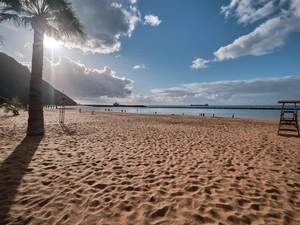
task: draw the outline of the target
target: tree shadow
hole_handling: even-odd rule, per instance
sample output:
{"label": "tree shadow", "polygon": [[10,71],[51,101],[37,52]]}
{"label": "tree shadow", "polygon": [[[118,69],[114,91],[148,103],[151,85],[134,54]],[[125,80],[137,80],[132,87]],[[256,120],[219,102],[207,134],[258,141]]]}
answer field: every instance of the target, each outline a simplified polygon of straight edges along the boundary
{"label": "tree shadow", "polygon": [[28,167],[43,137],[44,136],[33,136],[31,137],[25,137],[24,139],[14,150],[0,165],[0,224],[5,224],[9,223],[9,213],[10,209],[14,202],[14,198],[18,188],[21,183],[23,176],[31,171]]}
{"label": "tree shadow", "polygon": [[63,123],[60,123],[61,126],[64,132],[70,135],[72,135],[76,133],[76,131],[72,130]]}

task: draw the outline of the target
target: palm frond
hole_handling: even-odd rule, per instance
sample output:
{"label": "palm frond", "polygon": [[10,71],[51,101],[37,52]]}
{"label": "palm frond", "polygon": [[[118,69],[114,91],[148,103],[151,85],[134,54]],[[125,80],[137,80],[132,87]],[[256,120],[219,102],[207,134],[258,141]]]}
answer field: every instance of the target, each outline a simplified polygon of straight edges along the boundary
{"label": "palm frond", "polygon": [[3,103],[2,105],[4,108],[4,112],[7,113],[11,110],[11,108],[9,104],[7,103]]}
{"label": "palm frond", "polygon": [[55,17],[56,24],[59,30],[63,36],[80,36],[84,37],[85,35],[84,31],[83,30],[83,26],[80,22],[78,18],[76,17],[75,12],[72,5],[68,4],[68,6],[59,10],[60,11],[54,11],[53,14],[54,19]]}
{"label": "palm frond", "polygon": [[12,20],[15,24],[19,25],[20,23],[20,18],[17,14],[7,13],[0,13],[0,23],[7,22],[11,22]]}
{"label": "palm frond", "polygon": [[20,21],[22,26],[25,27],[29,26],[31,23],[31,21],[32,17],[24,17],[26,16],[22,17],[21,16]]}
{"label": "palm frond", "polygon": [[47,25],[47,28],[45,34],[49,37],[54,38],[52,39],[58,40],[60,37],[59,31],[54,27],[49,25]]}
{"label": "palm frond", "polygon": [[60,9],[68,7],[68,5],[73,4],[71,3],[67,0],[45,0],[42,2],[45,2],[51,9],[52,10],[60,10]]}
{"label": "palm frond", "polygon": [[19,0],[0,0],[0,3],[3,3],[7,5],[17,6],[21,6],[21,4]]}
{"label": "palm frond", "polygon": [[56,39],[60,36],[80,36],[84,37],[85,35],[83,30],[83,26],[75,15],[75,11],[72,3],[68,0],[4,0],[0,0],[0,3],[3,3],[4,6],[0,8],[0,23],[7,22],[14,22],[18,26],[22,26],[26,27],[31,24],[32,27],[35,21],[42,21],[47,35]]}
{"label": "palm frond", "polygon": [[23,8],[33,16],[34,15],[38,15],[39,13],[38,7],[37,9],[34,2],[37,0],[33,0],[35,1],[26,1],[22,4]]}
{"label": "palm frond", "polygon": [[17,14],[5,13],[0,13],[0,24],[4,22],[12,22],[17,26],[22,26],[26,28],[26,27],[30,25],[30,17],[24,17],[26,16],[21,17]]}
{"label": "palm frond", "polygon": [[19,4],[5,4],[7,5],[3,5],[0,9],[0,12],[5,13],[16,13],[25,14],[27,13],[26,9],[24,9],[23,5]]}
{"label": "palm frond", "polygon": [[11,111],[12,111],[14,115],[19,115],[19,110],[23,108],[22,103],[21,105],[20,100],[18,96],[14,97],[13,96],[12,100],[7,103],[2,104],[3,108],[4,106],[4,111],[7,113]]}

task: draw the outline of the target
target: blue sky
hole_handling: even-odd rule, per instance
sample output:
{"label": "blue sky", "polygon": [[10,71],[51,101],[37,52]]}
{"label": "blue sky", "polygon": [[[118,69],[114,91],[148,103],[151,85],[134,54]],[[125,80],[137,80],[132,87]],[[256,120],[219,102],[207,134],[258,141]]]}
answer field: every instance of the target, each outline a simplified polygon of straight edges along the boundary
{"label": "blue sky", "polygon": [[[64,38],[58,43],[52,44],[45,39],[44,62],[44,79],[79,103],[88,103],[111,104],[116,101],[122,104],[200,104],[204,103],[215,104],[277,104],[278,99],[300,99],[300,0],[138,0],[72,0],[78,16],[85,27],[86,39],[73,38],[69,39]],[[0,47],[0,51],[6,53],[30,68],[33,33],[31,29],[17,28],[12,24],[0,24],[0,34],[5,37],[4,46]]]}

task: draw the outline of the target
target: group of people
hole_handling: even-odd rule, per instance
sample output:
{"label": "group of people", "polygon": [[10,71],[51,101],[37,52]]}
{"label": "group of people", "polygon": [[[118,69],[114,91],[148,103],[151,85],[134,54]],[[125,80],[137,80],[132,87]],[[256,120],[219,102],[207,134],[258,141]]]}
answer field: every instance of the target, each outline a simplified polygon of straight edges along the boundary
{"label": "group of people", "polygon": [[46,105],[45,108],[54,109],[58,109],[58,106],[56,105]]}

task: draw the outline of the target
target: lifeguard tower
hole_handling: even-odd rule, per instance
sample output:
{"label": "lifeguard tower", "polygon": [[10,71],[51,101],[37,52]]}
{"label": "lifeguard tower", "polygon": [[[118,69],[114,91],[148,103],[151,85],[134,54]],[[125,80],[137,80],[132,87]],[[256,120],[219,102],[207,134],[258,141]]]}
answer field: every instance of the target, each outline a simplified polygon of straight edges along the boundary
{"label": "lifeguard tower", "polygon": [[[298,136],[299,136],[298,114],[296,104],[299,103],[300,103],[300,100],[280,100],[277,102],[282,104],[280,115],[280,119],[278,131],[278,135],[282,134],[281,130],[282,131],[286,131],[297,132]],[[286,104],[293,104],[293,108],[290,107],[288,108],[287,109]]]}

